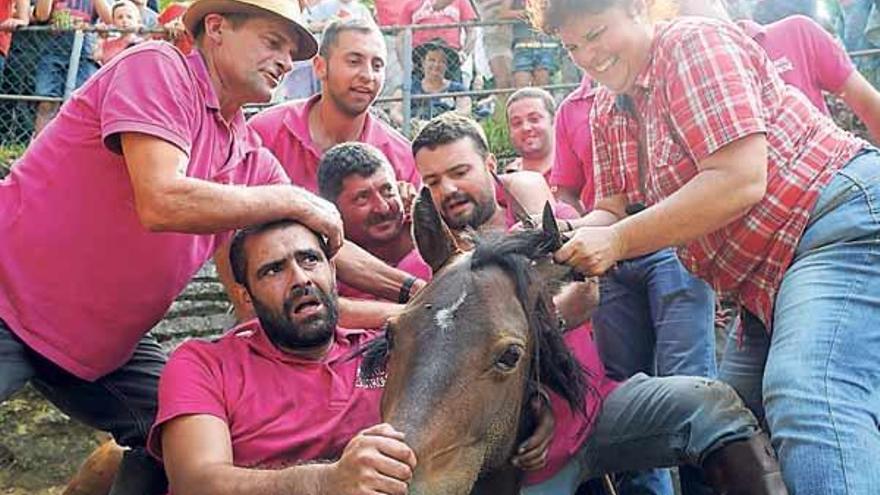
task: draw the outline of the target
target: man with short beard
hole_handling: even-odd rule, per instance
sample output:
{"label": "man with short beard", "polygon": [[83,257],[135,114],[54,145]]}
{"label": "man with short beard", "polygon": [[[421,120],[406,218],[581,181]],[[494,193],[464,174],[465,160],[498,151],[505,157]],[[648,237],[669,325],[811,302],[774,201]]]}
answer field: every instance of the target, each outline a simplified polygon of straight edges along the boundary
{"label": "man with short beard", "polygon": [[[386,263],[410,274],[409,285],[417,279],[427,280],[431,277],[430,267],[424,262],[416,249],[410,232],[411,222],[408,213],[412,198],[408,196],[404,198],[394,176],[394,172],[386,157],[376,148],[366,143],[351,142],[337,145],[330,149],[323,155],[318,168],[318,186],[320,195],[334,204],[341,213],[347,239],[355,243]],[[374,296],[340,283],[338,292],[343,296],[372,299]],[[395,302],[404,303],[408,300],[410,288],[405,285]]]}
{"label": "man with short beard", "polygon": [[381,33],[373,22],[355,18],[333,21],[325,28],[318,54],[313,63],[315,71],[321,83],[322,92],[310,98],[279,105],[259,113],[250,120],[249,124],[261,137],[264,145],[278,158],[292,182],[313,192],[317,192],[317,168],[321,155],[332,146],[344,142],[356,141],[368,143],[380,149],[388,158],[398,180],[419,184],[410,151],[409,142],[386,124],[370,115],[369,109],[384,85],[385,75],[386,47]]}
{"label": "man with short beard", "polygon": [[[352,357],[352,351],[372,337],[374,332],[337,327],[335,268],[323,239],[301,224],[291,221],[280,221],[244,229],[236,234],[229,251],[235,280],[245,287],[258,317],[214,341],[190,340],[181,345],[170,358],[159,387],[159,411],[148,441],[150,451],[165,462],[173,493],[224,495],[252,495],[281,493],[343,495],[370,493],[404,495],[417,460],[401,434],[380,420],[381,381],[362,382],[359,371],[363,356]],[[546,422],[524,444],[526,452],[516,457],[524,468],[538,466],[548,433]]]}

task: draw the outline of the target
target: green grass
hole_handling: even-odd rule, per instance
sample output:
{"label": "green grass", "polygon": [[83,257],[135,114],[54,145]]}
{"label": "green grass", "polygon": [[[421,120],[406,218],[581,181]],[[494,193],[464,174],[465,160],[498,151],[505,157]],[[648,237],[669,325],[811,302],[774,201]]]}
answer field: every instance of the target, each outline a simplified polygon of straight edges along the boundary
{"label": "green grass", "polygon": [[0,178],[4,177],[8,174],[13,162],[23,154],[25,149],[25,145],[0,145]]}

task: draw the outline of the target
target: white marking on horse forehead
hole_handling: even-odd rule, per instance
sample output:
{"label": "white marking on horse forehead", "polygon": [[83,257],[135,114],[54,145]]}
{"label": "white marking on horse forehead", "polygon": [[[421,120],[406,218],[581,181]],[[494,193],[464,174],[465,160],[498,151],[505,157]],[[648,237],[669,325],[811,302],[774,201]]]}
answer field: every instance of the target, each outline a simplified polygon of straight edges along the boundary
{"label": "white marking on horse forehead", "polygon": [[435,322],[440,329],[445,331],[451,328],[453,321],[456,312],[466,299],[467,292],[465,289],[460,296],[448,307],[439,309],[435,314]]}

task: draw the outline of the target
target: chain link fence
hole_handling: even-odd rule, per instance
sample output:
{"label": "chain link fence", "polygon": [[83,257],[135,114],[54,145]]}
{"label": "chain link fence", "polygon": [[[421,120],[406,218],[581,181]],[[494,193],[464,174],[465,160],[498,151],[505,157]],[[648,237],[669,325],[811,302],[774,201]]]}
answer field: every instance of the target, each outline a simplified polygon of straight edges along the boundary
{"label": "chain link fence", "polygon": [[61,29],[51,26],[28,26],[15,31],[3,71],[0,75],[0,142],[5,149],[17,149],[25,147],[29,143],[34,132],[50,120],[61,103],[65,100],[100,67],[96,60],[101,58],[100,45],[106,40],[118,40],[126,34],[136,35],[139,40],[165,36],[165,30],[138,30],[122,31],[115,29],[91,26],[78,29]]}

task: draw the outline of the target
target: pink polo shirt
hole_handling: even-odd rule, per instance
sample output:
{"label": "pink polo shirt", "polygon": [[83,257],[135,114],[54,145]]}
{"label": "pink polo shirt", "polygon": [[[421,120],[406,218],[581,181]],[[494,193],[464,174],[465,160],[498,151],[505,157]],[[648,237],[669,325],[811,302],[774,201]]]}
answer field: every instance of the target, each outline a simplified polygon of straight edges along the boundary
{"label": "pink polo shirt", "polygon": [[783,81],[801,90],[817,108],[827,115],[829,111],[825,102],[822,92],[837,93],[855,69],[854,65],[841,44],[837,41],[817,23],[806,16],[795,15],[764,26],[748,20],[738,21],[738,25],[763,48],[773,62]]}
{"label": "pink polo shirt", "polygon": [[160,380],[157,418],[148,438],[148,449],[154,456],[161,458],[161,430],[164,424],[178,417],[196,414],[212,415],[224,421],[229,427],[234,466],[251,468],[278,469],[306,461],[335,459],[340,457],[349,440],[362,430],[381,422],[380,407],[382,384],[364,383],[359,378],[360,358],[350,359],[350,352],[375,334],[366,331],[338,329],[327,356],[319,361],[298,358],[277,349],[267,337],[256,319],[237,327],[215,341],[191,340],[184,343],[171,355]]}
{"label": "pink polo shirt", "polygon": [[241,112],[228,124],[221,118],[217,99],[201,55],[196,51],[186,58],[169,43],[147,42],[122,53],[93,76],[64,105],[0,185],[0,236],[3,240],[3,254],[0,258],[0,318],[32,349],[82,379],[95,380],[127,362],[140,338],[158,322],[194,273],[212,253],[219,239],[213,235],[151,233],[143,227],[136,212],[130,179],[120,150],[119,135],[126,132],[146,133],[169,142],[189,155],[186,176],[226,184],[259,184],[288,182],[281,168],[268,151],[259,149],[259,139],[249,133]]}
{"label": "pink polo shirt", "polygon": [[[279,160],[293,183],[315,193],[318,193],[317,176],[318,164],[323,152],[316,147],[309,132],[308,119],[309,111],[322,95],[318,94],[312,97],[275,106],[261,112],[250,119],[248,123],[262,138],[263,145],[272,151]],[[395,172],[397,179],[420,186],[420,180],[416,170],[410,143],[401,135],[386,124],[368,113],[364,123],[364,128],[358,141],[373,145],[387,157]]]}
{"label": "pink polo shirt", "polygon": [[555,159],[549,182],[554,186],[580,190],[580,200],[586,211],[592,210],[595,202],[595,192],[593,176],[592,138],[589,122],[590,109],[596,92],[591,86],[591,80],[585,75],[580,86],[566,97],[557,110],[555,121]]}

